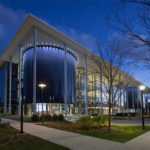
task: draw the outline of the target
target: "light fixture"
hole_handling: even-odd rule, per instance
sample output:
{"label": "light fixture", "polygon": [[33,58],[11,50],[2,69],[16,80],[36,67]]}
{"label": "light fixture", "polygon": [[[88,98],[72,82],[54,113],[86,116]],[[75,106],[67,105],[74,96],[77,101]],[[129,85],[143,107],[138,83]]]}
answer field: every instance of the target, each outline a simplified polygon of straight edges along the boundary
{"label": "light fixture", "polygon": [[141,118],[142,116],[142,129],[146,128],[144,126],[145,122],[144,124],[144,114],[143,101],[143,91],[145,90],[145,86],[143,85],[141,85],[142,86],[139,86],[140,91],[141,89],[141,107],[142,111],[141,116],[142,114]]}
{"label": "light fixture", "polygon": [[144,85],[140,85],[142,86],[139,86],[139,89],[142,91],[144,91],[146,87]]}
{"label": "light fixture", "polygon": [[44,121],[43,114],[44,116],[43,107],[43,91],[45,86],[46,88],[46,84],[40,83],[42,84],[37,85],[41,88],[42,94],[42,125],[44,125]]}
{"label": "light fixture", "polygon": [[42,88],[46,87],[46,85],[42,83],[38,85],[38,86]]}

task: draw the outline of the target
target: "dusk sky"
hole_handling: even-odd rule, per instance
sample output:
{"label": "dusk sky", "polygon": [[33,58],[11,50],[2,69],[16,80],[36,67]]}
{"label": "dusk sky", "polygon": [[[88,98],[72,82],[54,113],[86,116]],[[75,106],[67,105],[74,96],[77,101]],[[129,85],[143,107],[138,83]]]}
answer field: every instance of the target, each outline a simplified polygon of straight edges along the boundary
{"label": "dusk sky", "polygon": [[[119,36],[120,38],[124,35],[109,26],[109,24],[107,20],[108,16],[111,17],[112,12],[115,8],[116,3],[119,7],[120,3],[119,0],[115,0],[115,2],[112,0],[0,0],[0,44],[1,46],[0,51],[0,55],[1,55],[17,31],[23,22],[26,17],[29,13],[37,17],[48,24],[52,26],[61,32],[65,34],[74,40],[90,50],[96,53],[97,47],[97,42],[101,41],[102,42],[106,42],[109,37],[115,36]],[[135,69],[137,70],[133,76],[138,80],[144,83],[149,86],[150,86],[149,70]],[[131,5],[126,9],[126,13],[130,15],[133,14],[136,8]],[[144,35],[144,30],[143,33]]]}

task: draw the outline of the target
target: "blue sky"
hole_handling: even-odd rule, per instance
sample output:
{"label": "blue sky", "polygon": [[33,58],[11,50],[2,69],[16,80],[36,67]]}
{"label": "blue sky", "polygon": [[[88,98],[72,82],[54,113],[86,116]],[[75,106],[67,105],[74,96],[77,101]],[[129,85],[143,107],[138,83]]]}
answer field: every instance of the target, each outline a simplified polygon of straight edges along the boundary
{"label": "blue sky", "polygon": [[[108,26],[107,16],[110,16],[114,7],[115,9],[113,0],[0,0],[0,46],[1,44],[0,52],[0,56],[6,47],[17,31],[19,27],[23,22],[26,16],[30,13],[44,21],[70,37],[74,40],[78,42],[92,51],[95,52],[97,48],[97,41],[105,42],[110,36],[114,35],[123,36],[119,32]],[[137,69],[138,70],[134,76],[139,80],[150,86],[149,71]],[[134,9],[129,7],[126,13],[133,14]],[[120,4],[119,0],[115,0],[117,5],[119,6]],[[143,79],[143,73],[145,77]]]}
{"label": "blue sky", "polygon": [[[1,12],[0,15],[0,19],[1,17],[0,23],[1,21],[4,27],[5,24],[5,28],[12,30],[8,38],[13,36],[17,29],[23,21],[27,15],[29,13],[30,13],[36,16],[54,27],[68,34],[75,34],[72,36],[77,36],[78,33],[79,37],[87,38],[86,37],[89,39],[91,36],[93,44],[92,42],[90,48],[88,44],[87,48],[94,49],[96,48],[92,45],[94,45],[96,40],[103,39],[107,38],[107,32],[109,31],[106,25],[107,23],[104,16],[105,16],[111,11],[109,11],[111,4],[110,5],[111,0],[99,0],[101,1],[85,0],[43,0],[42,2],[38,0],[12,0],[0,0],[1,3],[0,3],[4,10],[2,11],[5,11],[4,16]],[[4,18],[5,22],[3,24],[3,20]],[[11,13],[15,14],[14,15],[13,17]]]}

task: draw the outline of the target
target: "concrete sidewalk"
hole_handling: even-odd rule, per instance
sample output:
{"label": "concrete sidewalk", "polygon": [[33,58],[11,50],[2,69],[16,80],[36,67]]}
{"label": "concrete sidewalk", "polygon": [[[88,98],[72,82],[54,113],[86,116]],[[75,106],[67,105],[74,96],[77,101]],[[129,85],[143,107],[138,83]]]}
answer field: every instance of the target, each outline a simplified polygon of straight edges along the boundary
{"label": "concrete sidewalk", "polygon": [[[147,133],[136,138],[124,144],[123,143],[115,142],[107,140],[101,139],[74,133],[60,130],[46,127],[38,125],[36,125],[33,123],[24,123],[24,130],[25,132],[35,136],[39,137],[48,141],[54,142],[54,143],[62,145],[69,148],[73,150],[127,150],[125,149],[131,150],[129,149],[136,150],[149,150],[150,148],[150,132],[147,132]],[[6,120],[6,119],[2,121],[5,122],[9,121],[11,124],[11,126],[17,129],[21,128],[20,127],[20,123],[18,121]]]}
{"label": "concrete sidewalk", "polygon": [[132,139],[134,140],[129,140],[131,141],[124,143],[126,144],[122,144],[122,146],[120,146],[119,145],[118,150],[150,150],[150,132],[148,132],[140,136],[137,136],[139,137]]}

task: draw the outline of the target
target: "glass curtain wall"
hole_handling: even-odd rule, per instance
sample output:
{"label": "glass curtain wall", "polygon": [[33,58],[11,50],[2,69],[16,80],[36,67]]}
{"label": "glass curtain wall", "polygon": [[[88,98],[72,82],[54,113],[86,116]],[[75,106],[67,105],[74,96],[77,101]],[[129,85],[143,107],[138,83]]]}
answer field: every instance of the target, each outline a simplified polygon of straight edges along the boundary
{"label": "glass curtain wall", "polygon": [[[42,46],[44,47],[38,47],[36,48],[37,52],[37,89],[36,87],[37,93],[37,102],[42,102],[42,97],[41,90],[38,85],[42,83],[46,84],[46,88],[44,88],[43,95],[43,101],[46,103],[64,103],[64,50],[60,48],[52,47],[46,47]],[[25,103],[31,103],[34,101],[32,100],[33,94],[32,93],[33,87],[33,47],[25,52],[23,58],[24,56],[24,87]],[[68,104],[73,104],[75,101],[75,65],[76,61],[74,56],[71,53],[67,52],[67,91],[68,95],[67,96]]]}
{"label": "glass curtain wall", "polygon": [[[88,105],[89,113],[93,114],[94,113],[99,113],[101,108],[103,107],[103,113],[107,114],[108,112],[108,89],[109,85],[106,82],[106,80],[103,76],[102,79],[102,92],[100,89],[100,74],[96,72],[97,73],[92,72],[88,72],[87,82],[88,84]],[[76,103],[79,110],[79,113],[84,114],[85,112],[85,104],[84,100],[85,94],[85,75],[84,68],[78,68],[77,72],[76,81],[76,98],[77,102]],[[113,87],[114,103],[115,104],[114,109],[116,109],[118,110],[114,112],[119,112],[122,108],[122,111],[125,107],[126,101],[126,92],[124,88],[119,89],[119,90],[115,87]],[[101,91],[102,93],[102,104],[101,101]]]}
{"label": "glass curtain wall", "polygon": [[135,112],[139,112],[141,108],[141,94],[140,90],[136,87],[132,87],[128,88],[128,108],[133,111]]}
{"label": "glass curtain wall", "polygon": [[[12,114],[17,114],[18,106],[18,99],[17,101],[18,93],[18,65],[13,63],[12,64],[12,74],[11,89],[11,110]],[[10,68],[9,63],[8,61],[7,66],[8,66],[7,69],[7,105],[9,105],[9,85],[10,73],[9,66]]]}
{"label": "glass curtain wall", "polygon": [[[37,83],[36,92],[37,97],[36,102],[37,102],[36,107],[36,111],[40,113],[41,113],[42,102],[44,103],[43,106],[44,112],[57,113],[64,112],[64,50],[60,48],[56,47],[46,46],[41,46],[36,48],[37,54],[36,59],[37,73],[36,71]],[[24,80],[24,91],[25,103],[27,112],[28,110],[32,111],[31,107],[33,102],[33,48],[26,50],[23,57],[23,64],[24,72],[23,76]],[[67,106],[68,111],[67,112],[71,113],[73,110],[73,106],[76,100],[75,99],[75,78],[76,60],[75,56],[70,52],[68,51],[66,55],[67,59],[67,102],[68,108]],[[42,97],[42,92],[40,87],[37,85],[41,84],[42,83],[46,84],[46,86],[43,91],[43,95]]]}
{"label": "glass curtain wall", "polygon": [[4,104],[4,66],[0,71],[0,112],[3,112]]}

